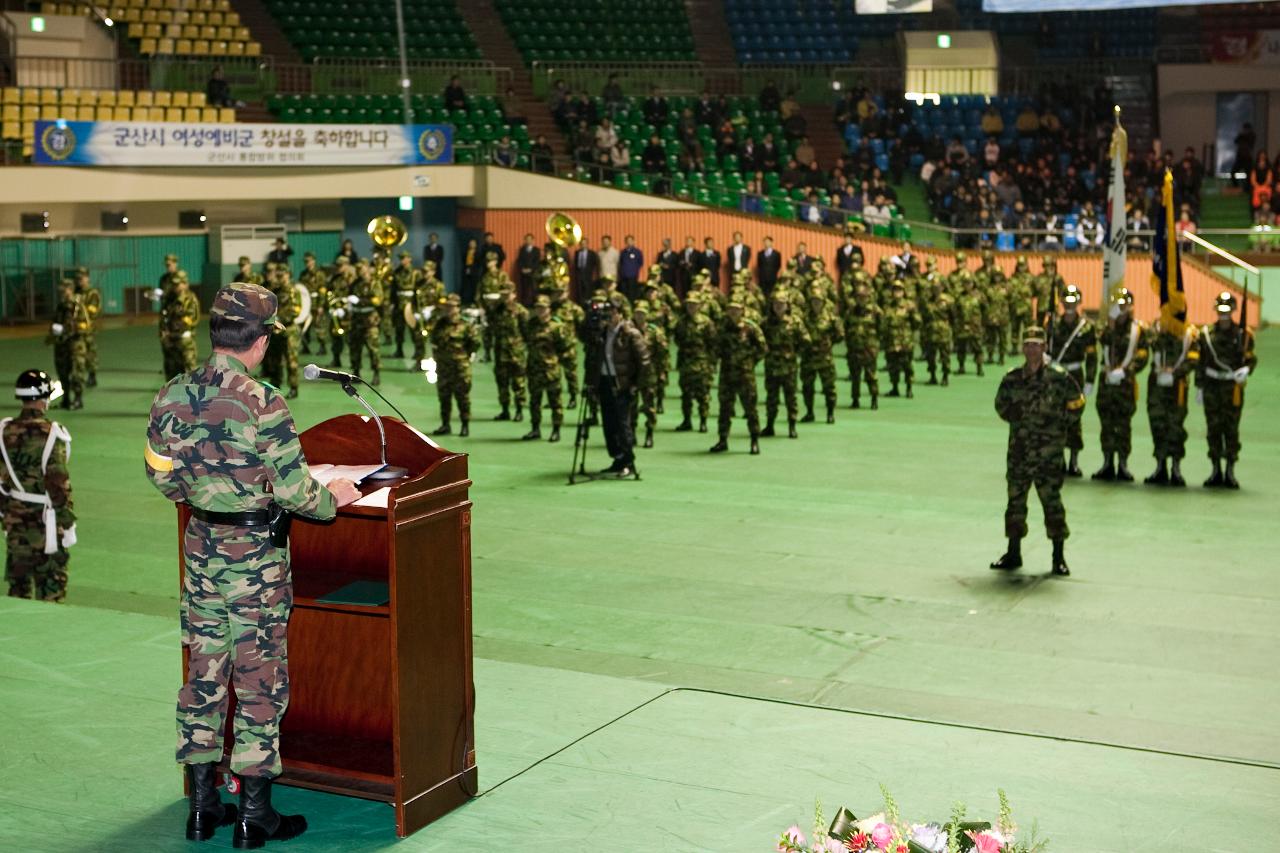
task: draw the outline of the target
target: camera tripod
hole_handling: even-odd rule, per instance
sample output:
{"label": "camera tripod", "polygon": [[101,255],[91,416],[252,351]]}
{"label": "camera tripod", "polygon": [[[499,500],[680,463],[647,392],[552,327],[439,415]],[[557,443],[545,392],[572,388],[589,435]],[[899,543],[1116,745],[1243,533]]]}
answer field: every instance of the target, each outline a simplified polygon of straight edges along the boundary
{"label": "camera tripod", "polygon": [[641,480],[638,468],[632,462],[630,475],[622,478],[611,472],[588,472],[585,467],[585,462],[590,435],[590,428],[598,423],[599,407],[595,390],[589,384],[587,376],[584,380],[578,400],[576,423],[574,434],[573,458],[568,479],[568,485],[604,479],[626,479]]}

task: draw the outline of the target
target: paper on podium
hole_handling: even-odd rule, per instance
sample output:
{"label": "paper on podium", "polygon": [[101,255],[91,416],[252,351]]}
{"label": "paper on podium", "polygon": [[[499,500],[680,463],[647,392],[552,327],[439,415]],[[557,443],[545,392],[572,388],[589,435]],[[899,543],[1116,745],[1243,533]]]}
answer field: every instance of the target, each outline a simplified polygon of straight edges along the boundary
{"label": "paper on podium", "polygon": [[370,475],[384,467],[382,463],[367,465],[336,465],[325,463],[310,466],[311,476],[323,485],[327,485],[331,481],[342,478],[348,479],[357,484]]}
{"label": "paper on podium", "polygon": [[383,508],[387,508],[389,504],[390,487],[383,487],[368,494],[353,502],[353,505],[360,506]]}

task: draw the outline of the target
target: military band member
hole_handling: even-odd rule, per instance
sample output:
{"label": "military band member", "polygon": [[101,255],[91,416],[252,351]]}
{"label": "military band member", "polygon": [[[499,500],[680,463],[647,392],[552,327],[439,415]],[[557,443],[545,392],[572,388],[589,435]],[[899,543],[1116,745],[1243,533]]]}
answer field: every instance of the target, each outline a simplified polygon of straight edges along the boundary
{"label": "military band member", "polygon": [[265,284],[263,275],[253,271],[251,259],[247,256],[240,256],[238,260],[238,272],[233,278],[233,282],[240,283],[251,283],[261,285]]}
{"label": "military band member", "polygon": [[326,322],[328,326],[332,355],[331,367],[341,368],[341,356],[349,335],[352,315],[349,300],[356,278],[356,268],[345,255],[339,255],[335,260],[335,271],[328,281],[328,300],[326,308]]}
{"label": "military band member", "polygon": [[179,270],[173,277],[174,290],[168,305],[163,309],[161,317],[161,339],[165,360],[165,375],[170,378],[194,369],[197,361],[197,349],[194,332],[200,318],[199,300],[190,291],[186,272]]}
{"label": "military band member", "polygon": [[436,276],[436,267],[434,262],[426,261],[423,266],[413,300],[413,310],[416,315],[417,323],[413,331],[413,358],[416,369],[420,369],[427,356],[427,345],[430,333],[430,326],[438,309],[446,296],[444,284]]}
{"label": "military band member", "polygon": [[404,341],[407,328],[404,311],[404,307],[412,303],[415,296],[420,272],[413,267],[412,253],[406,250],[399,254],[399,264],[391,275],[391,320],[394,331],[395,350],[394,357],[398,359],[404,358]]}
{"label": "military band member", "polygon": [[100,290],[91,284],[88,269],[81,267],[75,271],[76,294],[84,308],[88,317],[88,328],[82,336],[84,340],[86,353],[86,376],[85,383],[87,387],[95,387],[97,383],[97,374],[99,362],[96,339],[98,328],[98,320],[102,310],[102,298]]}
{"label": "military band member", "polygon": [[[1093,394],[1098,365],[1097,331],[1093,323],[1080,312],[1082,294],[1076,286],[1068,284],[1060,295],[1063,313],[1053,322],[1051,339],[1047,343],[1047,353],[1052,363],[1064,369],[1082,390],[1086,398]],[[1082,477],[1078,461],[1083,445],[1082,421],[1083,407],[1070,412],[1066,441],[1069,457],[1065,464],[1066,474],[1072,477]]]}
{"label": "military band member", "polygon": [[1150,354],[1147,396],[1147,413],[1153,441],[1156,470],[1143,481],[1148,485],[1186,486],[1179,466],[1185,454],[1187,434],[1185,427],[1190,376],[1198,364],[1199,352],[1196,344],[1197,328],[1187,323],[1179,336],[1166,329],[1163,320],[1157,320],[1149,330],[1148,350]]}
{"label": "military band member", "polygon": [[1237,305],[1236,296],[1224,290],[1216,299],[1217,321],[1213,324],[1204,326],[1199,333],[1200,355],[1197,371],[1198,396],[1205,410],[1209,457],[1212,464],[1212,473],[1204,487],[1240,488],[1233,471],[1241,448],[1239,428],[1247,379],[1257,365],[1253,332],[1234,321],[1232,314]]}
{"label": "military band member", "polygon": [[304,254],[304,268],[299,277],[299,283],[306,287],[311,296],[311,321],[307,326],[301,342],[301,352],[307,354],[311,352],[310,344],[313,339],[317,341],[319,355],[327,354],[327,345],[330,337],[328,320],[326,315],[329,295],[328,288],[329,275],[317,265],[316,257],[313,252],[307,250]]}
{"label": "military band member", "polygon": [[578,403],[579,377],[579,356],[578,343],[584,334],[585,312],[582,306],[570,299],[567,279],[558,281],[552,276],[548,281],[552,289],[549,294],[553,314],[568,329],[574,333],[573,347],[569,358],[560,364],[564,375],[565,388],[568,394],[568,409],[575,409]]}
{"label": "military band member", "polygon": [[457,294],[449,294],[445,302],[443,315],[433,322],[430,337],[438,374],[437,389],[441,412],[441,425],[434,431],[433,435],[448,435],[452,433],[451,416],[453,406],[456,402],[460,423],[460,437],[469,436],[471,375],[471,358],[482,346],[481,335],[476,327],[461,318],[461,300]]}
{"label": "military band member", "polygon": [[69,279],[62,279],[58,289],[59,298],[47,341],[53,344],[56,370],[65,393],[62,408],[79,409],[83,407],[83,393],[86,371],[86,352],[84,336],[89,328],[89,318],[86,310],[76,294],[74,282]]}
{"label": "military band member", "polygon": [[1103,467],[1093,474],[1093,480],[1132,482],[1134,478],[1126,466],[1131,449],[1131,425],[1138,397],[1137,375],[1146,366],[1148,355],[1145,327],[1133,317],[1133,296],[1127,288],[1120,288],[1109,309],[1109,317],[1099,336],[1102,384],[1098,390],[1097,408],[1101,425],[1101,442],[1104,459]]}
{"label": "military band member", "polygon": [[276,296],[279,326],[273,329],[263,361],[263,375],[270,384],[278,390],[283,388],[286,379],[289,387],[286,399],[295,399],[298,395],[300,374],[299,369],[300,328],[297,323],[301,308],[288,269],[287,265],[278,265],[272,272],[267,288]]}
{"label": "military band member", "polygon": [[1024,255],[1017,255],[1015,270],[1008,282],[1009,318],[1009,355],[1016,355],[1022,339],[1022,331],[1025,326],[1033,322],[1034,312],[1033,300],[1035,276],[1029,272],[1028,258]]}
{"label": "military band member", "polygon": [[371,385],[380,385],[381,356],[380,351],[381,344],[380,327],[384,297],[381,286],[373,276],[369,262],[362,258],[355,265],[355,279],[347,299],[351,316],[351,323],[349,335],[352,372],[360,376],[364,354],[368,354],[374,374]]}

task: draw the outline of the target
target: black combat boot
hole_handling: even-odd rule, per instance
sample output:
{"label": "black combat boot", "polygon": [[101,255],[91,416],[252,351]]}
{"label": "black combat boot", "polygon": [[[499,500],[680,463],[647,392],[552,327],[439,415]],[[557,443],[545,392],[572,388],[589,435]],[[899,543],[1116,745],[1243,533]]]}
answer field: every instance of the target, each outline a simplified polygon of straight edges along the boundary
{"label": "black combat boot", "polygon": [[1170,464],[1169,483],[1170,487],[1175,487],[1182,488],[1186,486],[1186,482],[1181,473],[1179,459],[1172,459]]}
{"label": "black combat boot", "polygon": [[945,369],[943,375],[940,385],[943,387],[949,387],[949,373]]}
{"label": "black combat boot", "polygon": [[281,841],[297,837],[307,830],[306,818],[300,815],[281,815],[271,806],[271,795],[272,779],[263,777],[240,777],[240,812],[233,835],[233,848],[238,849],[255,849],[263,847],[268,841]]}
{"label": "black combat boot", "polygon": [[64,393],[59,407],[65,410],[69,410],[73,408],[71,396],[71,392],[68,391]]}
{"label": "black combat boot", "polygon": [[897,383],[893,383],[891,389],[885,396],[892,397],[900,397],[899,387]]}
{"label": "black combat boot", "polygon": [[380,374],[380,370],[375,369],[372,382],[370,383],[374,386],[380,386],[381,382]]}
{"label": "black combat boot", "polygon": [[1108,453],[1104,455],[1104,463],[1102,467],[1092,475],[1092,479],[1096,481],[1113,481],[1117,478],[1114,463],[1114,454]]}
{"label": "black combat boot", "polygon": [[571,410],[576,409],[578,404],[578,399],[576,394],[571,394],[567,404],[567,408]]}
{"label": "black combat boot", "polygon": [[68,395],[71,399],[71,403],[70,408],[73,410],[79,410],[83,408],[83,404],[82,391],[75,391]]}
{"label": "black combat boot", "polygon": [[461,427],[459,433],[460,437],[469,437],[469,420],[465,419],[461,419]]}
{"label": "black combat boot", "polygon": [[656,404],[656,414],[664,414],[665,412],[663,400],[660,396]]}
{"label": "black combat boot", "polygon": [[827,415],[826,422],[829,424],[835,424],[835,414],[834,416],[835,407],[832,405],[827,405]]}
{"label": "black combat boot", "polygon": [[442,423],[432,434],[438,436],[451,435],[452,433],[451,425],[449,420],[445,419]]}
{"label": "black combat boot", "polygon": [[194,841],[204,841],[213,838],[217,827],[232,824],[237,818],[237,809],[235,805],[222,803],[216,788],[216,766],[213,762],[185,766],[189,789],[189,813],[186,825],[186,839]]}
{"label": "black combat boot", "polygon": [[789,424],[789,429],[788,436],[790,439],[794,439],[798,438],[798,435],[796,427],[796,419],[789,419],[788,426]]}
{"label": "black combat boot", "polygon": [[97,387],[98,383],[97,378],[95,372],[89,372],[87,379],[87,386],[92,388],[93,387]]}
{"label": "black combat boot", "polygon": [[984,372],[983,363],[980,359],[976,363],[976,375],[980,377],[984,376]]}
{"label": "black combat boot", "polygon": [[648,449],[653,447],[653,431],[652,427],[646,427],[645,437],[643,445],[644,448]]}
{"label": "black combat boot", "polygon": [[776,417],[774,414],[767,417],[766,427],[761,431],[761,436],[766,437],[775,437],[775,431],[774,426]]}
{"label": "black combat boot", "polygon": [[855,394],[852,399],[850,406],[851,409],[860,409],[860,401],[859,397]]}
{"label": "black combat boot", "polygon": [[801,423],[812,423],[816,420],[813,411],[812,406],[808,406],[804,415],[800,420]]}
{"label": "black combat boot", "polygon": [[1144,484],[1149,485],[1167,485],[1169,481],[1166,459],[1158,456],[1156,469],[1153,474],[1144,479]]}
{"label": "black combat boot", "polygon": [[295,387],[290,387],[290,389],[286,396],[286,399],[296,399],[298,396],[298,389]]}
{"label": "black combat boot", "polygon": [[699,424],[699,433],[708,433],[707,423],[707,419],[705,417],[701,417]]}
{"label": "black combat boot", "polygon": [[1127,467],[1127,456],[1119,456],[1116,471],[1115,480],[1122,482],[1134,482],[1134,477]]}
{"label": "black combat boot", "polygon": [[1223,486],[1224,482],[1220,460],[1216,457],[1211,459],[1212,467],[1212,472],[1210,477],[1204,481],[1203,486],[1206,488],[1215,488]]}
{"label": "black combat boot", "polygon": [[549,443],[560,442],[560,425],[554,425],[548,439]]}
{"label": "black combat boot", "polygon": [[541,439],[540,426],[536,424],[531,427],[530,431],[522,436],[522,440],[528,441]]}
{"label": "black combat boot", "polygon": [[1008,541],[1008,549],[1000,558],[990,564],[990,569],[1009,571],[1019,569],[1022,565],[1022,560],[1020,546],[1020,538],[1010,537]]}
{"label": "black combat boot", "polygon": [[759,455],[760,451],[759,443],[757,435],[752,435],[750,442],[750,455]]}
{"label": "black combat boot", "polygon": [[1053,546],[1052,566],[1051,571],[1053,575],[1062,576],[1069,576],[1070,572],[1064,557],[1064,540],[1060,539],[1053,539]]}
{"label": "black combat boot", "polygon": [[1075,478],[1082,477],[1082,472],[1078,463],[1078,450],[1072,449],[1069,454],[1069,460],[1065,470],[1066,475]]}
{"label": "black combat boot", "polygon": [[1234,476],[1234,461],[1228,460],[1223,477],[1223,486],[1228,489],[1237,490],[1241,487]]}
{"label": "black combat boot", "polygon": [[691,421],[691,417],[687,414],[674,431],[679,432],[685,432],[692,431],[693,427]]}
{"label": "black combat boot", "polygon": [[938,383],[935,369],[931,369],[929,372],[929,379],[927,384],[932,385],[937,385]]}
{"label": "black combat boot", "polygon": [[404,347],[400,346],[395,349],[394,358],[399,359],[404,359],[404,353],[403,348]]}
{"label": "black combat boot", "polygon": [[522,422],[524,419],[524,410],[522,404],[517,404],[515,414],[513,417],[513,421],[518,422]]}
{"label": "black combat boot", "polygon": [[907,399],[911,399],[914,397],[913,388],[913,384],[909,381],[906,386],[906,393],[905,395]]}
{"label": "black combat boot", "polygon": [[507,421],[511,420],[511,415],[507,406],[503,406],[500,413],[493,418],[494,421]]}
{"label": "black combat boot", "polygon": [[708,452],[715,453],[719,453],[726,452],[728,449],[727,437],[722,436],[717,443],[710,448]]}
{"label": "black combat boot", "polygon": [[873,410],[878,410],[878,396],[874,395],[871,398],[871,403],[870,408]]}

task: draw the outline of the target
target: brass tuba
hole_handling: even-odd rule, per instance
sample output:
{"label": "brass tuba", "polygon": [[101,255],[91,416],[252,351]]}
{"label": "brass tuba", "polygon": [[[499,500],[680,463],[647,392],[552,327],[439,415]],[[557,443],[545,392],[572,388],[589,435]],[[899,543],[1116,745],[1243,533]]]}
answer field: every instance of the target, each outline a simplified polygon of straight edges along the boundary
{"label": "brass tuba", "polygon": [[369,222],[366,229],[374,245],[380,248],[389,249],[404,243],[408,237],[408,230],[404,223],[396,217],[389,215],[376,217]]}
{"label": "brass tuba", "polygon": [[568,282],[568,266],[564,256],[572,246],[579,244],[582,238],[582,228],[570,215],[558,211],[549,216],[545,224],[545,231],[549,239],[562,250],[563,254],[558,254],[554,262],[547,261],[558,282]]}

